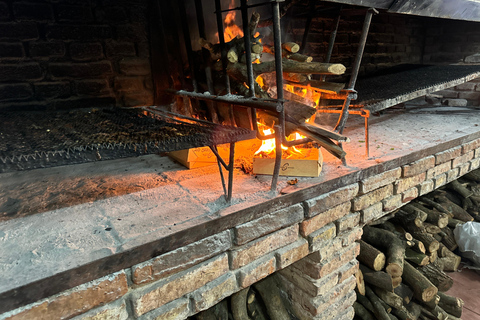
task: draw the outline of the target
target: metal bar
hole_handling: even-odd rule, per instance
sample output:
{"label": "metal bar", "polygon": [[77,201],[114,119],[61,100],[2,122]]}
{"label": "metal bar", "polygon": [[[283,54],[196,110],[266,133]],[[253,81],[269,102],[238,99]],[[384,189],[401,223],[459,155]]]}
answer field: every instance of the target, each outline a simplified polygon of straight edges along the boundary
{"label": "metal bar", "polygon": [[225,46],[225,41],[223,23],[223,19],[221,11],[221,0],[215,0],[216,16],[216,18],[218,33],[219,40],[221,51],[222,70],[224,74],[225,80],[225,84],[227,92],[229,95],[231,91],[229,77],[228,77],[226,69],[227,65],[227,52]]}
{"label": "metal bar", "polygon": [[245,55],[246,61],[245,61],[247,69],[247,77],[249,89],[249,96],[254,98],[255,94],[255,82],[252,63],[251,58],[251,37],[249,27],[248,11],[247,0],[241,0],[242,27],[244,34],[244,39]]}
{"label": "metal bar", "polygon": [[[199,36],[202,38],[206,39],[205,22],[203,12],[203,6],[201,0],[195,0],[195,6],[197,21]],[[207,82],[207,86],[210,93],[214,95],[214,88],[212,75],[211,68],[209,65],[209,60],[210,54],[206,48],[202,48],[202,55],[205,66],[206,65],[205,69],[205,73]]]}
{"label": "metal bar", "polygon": [[178,3],[180,15],[183,35],[186,49],[187,57],[191,73],[194,90],[196,93],[198,90],[198,81],[197,83],[198,76],[197,69],[193,57],[193,52],[188,24],[188,22],[185,5],[184,0],[180,0]]}
{"label": "metal bar", "polygon": [[226,195],[226,199],[227,203],[230,203],[232,197],[233,187],[233,181],[234,163],[235,143],[230,143],[230,152],[228,170],[229,174],[228,183],[228,191]]}
{"label": "metal bar", "polygon": [[363,118],[365,118],[365,134],[366,152],[366,156],[369,157],[369,123],[368,121],[369,117],[367,116]]}
{"label": "metal bar", "polygon": [[302,39],[302,43],[300,48],[299,53],[304,54],[306,46],[309,33],[310,32],[311,22],[313,18],[315,5],[313,4],[315,3],[310,3],[310,10],[305,24],[304,33]]}
{"label": "metal bar", "polygon": [[226,194],[227,196],[227,188],[225,182],[225,178],[224,178],[222,165],[223,160],[218,153],[217,147],[215,146],[211,146],[210,148],[217,158],[217,164],[219,169],[219,173],[221,178],[221,181],[225,196]]}
{"label": "metal bar", "polygon": [[281,40],[281,20],[279,5],[280,0],[275,0],[272,2],[273,24],[275,58],[276,84],[277,89],[278,109],[280,109],[278,116],[279,124],[274,126],[275,133],[276,149],[275,163],[272,178],[271,191],[276,190],[282,157],[281,143],[287,138],[284,136],[285,120],[284,108],[283,77],[282,55]]}
{"label": "metal bar", "polygon": [[211,146],[209,147],[214,154],[217,158],[217,159],[221,164],[224,168],[228,170],[228,166],[225,162],[221,157],[216,148],[216,146]]}
{"label": "metal bar", "polygon": [[337,18],[336,19],[334,28],[330,36],[329,43],[325,60],[325,63],[329,63],[330,62],[333,51],[334,46],[338,30],[339,24],[341,17],[341,13],[342,7],[340,7]]}
{"label": "metal bar", "polygon": [[[262,2],[264,3],[260,3],[251,5],[247,5],[247,8],[252,8],[256,7],[270,4],[270,2]],[[241,7],[236,7],[234,8],[226,9],[219,11],[222,13],[228,12],[232,11],[241,10]],[[217,8],[216,10],[218,11]],[[216,11],[215,13],[217,13]]]}
{"label": "metal bar", "polygon": [[[352,72],[348,86],[347,91],[354,92],[354,89],[359,71],[362,58],[365,47],[366,41],[368,34],[369,29],[373,14],[379,12],[373,8],[369,8],[367,11],[364,22],[361,35],[360,42],[355,59]],[[345,101],[342,109],[342,113],[335,127],[335,130],[340,133],[343,133],[344,128],[348,117],[348,110],[350,103],[352,99],[351,95],[349,94]]]}
{"label": "metal bar", "polygon": [[[336,17],[335,25],[330,35],[329,42],[325,59],[325,63],[329,63],[330,62],[333,51],[337,33],[338,31],[339,24],[341,17],[341,15],[342,5],[339,9],[337,19]],[[326,77],[326,75],[322,75],[321,78],[322,81],[325,81]]]}
{"label": "metal bar", "polygon": [[191,92],[183,90],[178,91],[176,90],[165,90],[181,96],[185,96],[201,100],[210,101],[214,101],[233,104],[242,105],[247,107],[258,108],[271,111],[278,112],[279,107],[278,103],[272,101],[274,100],[267,101],[263,99],[255,98],[254,99],[236,95],[222,95],[224,96],[199,93],[195,92]]}
{"label": "metal bar", "polygon": [[274,168],[272,176],[271,189],[271,191],[275,191],[277,186],[280,169],[282,157],[282,152],[281,143],[279,143],[282,139],[283,133],[280,125],[274,125],[276,145],[275,148],[275,161]]}

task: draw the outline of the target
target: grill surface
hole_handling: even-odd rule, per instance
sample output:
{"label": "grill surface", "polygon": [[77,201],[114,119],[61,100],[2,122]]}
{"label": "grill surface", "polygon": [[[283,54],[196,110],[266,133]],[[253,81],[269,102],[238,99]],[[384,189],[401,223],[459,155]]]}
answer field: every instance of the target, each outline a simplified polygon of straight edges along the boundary
{"label": "grill surface", "polygon": [[409,100],[422,95],[457,85],[471,80],[480,76],[480,65],[452,65],[436,66],[403,65],[390,69],[386,73],[375,76],[358,80],[356,87],[358,94],[358,98],[355,104],[364,105],[365,109],[372,111],[378,111]]}
{"label": "grill surface", "polygon": [[144,114],[139,109],[117,109],[78,110],[59,112],[0,112],[0,172],[4,172],[70,164],[171,151],[204,146],[210,146],[254,138],[256,133],[246,129],[219,125],[193,119],[187,121],[177,120],[162,112]]}

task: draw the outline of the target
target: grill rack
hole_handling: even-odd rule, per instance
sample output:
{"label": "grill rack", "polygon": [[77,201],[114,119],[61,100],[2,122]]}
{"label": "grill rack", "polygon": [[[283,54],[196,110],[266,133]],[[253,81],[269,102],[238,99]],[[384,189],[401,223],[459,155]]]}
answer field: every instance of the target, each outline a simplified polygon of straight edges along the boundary
{"label": "grill rack", "polygon": [[[0,173],[81,163],[102,160],[107,160],[207,146],[211,147],[221,163],[229,172],[233,170],[233,154],[228,165],[222,160],[216,151],[215,145],[229,143],[232,155],[235,142],[255,138],[255,132],[247,129],[221,125],[186,117],[163,111],[155,107],[121,109],[123,108],[87,109],[77,109],[73,111],[27,112],[0,112]],[[229,202],[231,196],[231,181],[227,191],[221,170],[224,189]]]}

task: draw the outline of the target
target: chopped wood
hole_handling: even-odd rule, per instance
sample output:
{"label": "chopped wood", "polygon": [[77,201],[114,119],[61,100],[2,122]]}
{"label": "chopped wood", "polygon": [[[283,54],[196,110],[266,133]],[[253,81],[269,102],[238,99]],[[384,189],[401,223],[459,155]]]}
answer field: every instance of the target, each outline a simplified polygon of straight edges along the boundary
{"label": "chopped wood", "polygon": [[417,239],[422,242],[425,246],[426,250],[430,253],[434,252],[434,251],[438,250],[439,246],[439,242],[436,240],[429,234],[425,232],[412,232],[413,237]]}
{"label": "chopped wood", "polygon": [[[301,73],[310,74],[326,74],[339,75],[344,74],[346,69],[344,65],[340,64],[327,63],[315,62],[300,62],[283,58],[282,61],[283,68],[283,72]],[[259,64],[253,64],[254,73],[258,75],[269,72],[275,72],[275,61],[270,61],[268,62],[263,62]]]}
{"label": "chopped wood", "polygon": [[469,190],[461,184],[458,180],[455,180],[446,185],[446,188],[448,188],[455,191],[456,192],[464,198],[468,198],[474,194],[473,192]]}
{"label": "chopped wood", "polygon": [[297,43],[293,42],[282,43],[282,48],[286,50],[291,53],[296,53],[300,50],[300,46]]}
{"label": "chopped wood", "polygon": [[357,258],[360,262],[371,269],[375,271],[379,271],[383,269],[386,261],[385,254],[377,249],[373,246],[369,244],[362,240],[357,240],[360,245],[360,253]]}
{"label": "chopped wood", "polygon": [[394,308],[398,309],[402,307],[403,305],[403,298],[394,293],[381,288],[376,287],[372,287],[376,295],[388,305]]}
{"label": "chopped wood", "polygon": [[249,23],[249,33],[252,38],[254,37],[259,23],[260,21],[260,15],[258,12],[254,11],[253,10]]}
{"label": "chopped wood", "polygon": [[248,294],[250,287],[248,287],[238,292],[233,294],[231,298],[231,304],[232,312],[234,320],[247,320],[251,318],[248,315],[247,304],[247,300]]}
{"label": "chopped wood", "polygon": [[409,286],[403,283],[398,286],[398,287],[394,289],[394,293],[401,297],[406,304],[410,303],[413,297],[413,292]]}
{"label": "chopped wood", "polygon": [[417,252],[425,254],[426,253],[426,249],[424,245],[420,240],[414,238],[411,240],[415,243],[414,244],[411,248],[413,250],[417,251]]}
{"label": "chopped wood", "polygon": [[365,295],[365,286],[364,277],[363,273],[361,269],[358,269],[355,275],[356,281],[356,287],[358,291],[361,295]]}
{"label": "chopped wood", "polygon": [[371,302],[366,296],[359,294],[360,293],[356,290],[355,289],[357,299],[355,300],[361,304],[368,310],[373,313],[375,313],[375,310],[372,303]]}
{"label": "chopped wood", "polygon": [[[433,235],[433,234],[437,234],[441,232],[441,228],[437,225],[436,225],[429,223],[425,222],[424,225],[426,232],[427,232]],[[448,218],[446,219],[447,223],[446,222],[445,226],[448,225]]]}
{"label": "chopped wood", "polygon": [[469,180],[477,182],[480,182],[480,170],[477,169],[477,170],[472,171],[464,175],[463,178],[469,179]]}
{"label": "chopped wood", "polygon": [[463,221],[456,219],[452,218],[449,218],[448,227],[451,228],[455,229],[458,225],[461,225],[465,223],[465,221]]}
{"label": "chopped wood", "polygon": [[304,135],[313,140],[319,145],[324,148],[325,148],[325,150],[339,159],[344,159],[346,155],[346,152],[332,141],[328,138],[311,131],[306,127],[302,125],[297,128],[298,132],[302,133]]}
{"label": "chopped wood", "polygon": [[423,266],[428,265],[426,264],[430,263],[430,259],[429,256],[425,255],[426,254],[419,253],[409,248],[408,247],[405,251],[405,259],[416,264],[416,265]]}
{"label": "chopped wood", "polygon": [[299,126],[299,127],[309,131],[310,132],[314,132],[318,134],[319,135],[332,139],[339,142],[350,142],[350,140],[348,137],[333,131],[328,130],[317,125],[315,124],[305,123]]}
{"label": "chopped wood", "polygon": [[464,303],[464,301],[460,298],[448,295],[442,292],[439,292],[440,300],[438,305],[444,310],[448,313],[456,317],[461,317],[463,309]]}
{"label": "chopped wood", "polygon": [[402,277],[400,276],[396,277],[392,277],[392,282],[393,288],[397,288],[402,282]]}
{"label": "chopped wood", "polygon": [[463,208],[456,204],[445,196],[443,195],[437,195],[436,197],[435,195],[435,200],[452,213],[454,218],[465,222],[472,221],[475,219],[466,211]]}
{"label": "chopped wood", "polygon": [[283,75],[284,80],[285,80],[295,84],[294,85],[308,81],[310,78],[310,76],[306,74],[299,73],[295,73],[291,72],[291,73],[284,72]]}
{"label": "chopped wood", "polygon": [[415,298],[422,302],[426,302],[430,301],[437,295],[438,289],[422,274],[411,265],[407,262],[404,262],[403,279],[405,283],[409,285],[412,289],[414,293]]}
{"label": "chopped wood", "polygon": [[290,59],[301,62],[311,62],[313,61],[313,57],[306,55],[305,55],[298,53],[295,53],[287,55],[287,58]]}
{"label": "chopped wood", "polygon": [[405,243],[401,240],[393,233],[385,230],[383,230],[368,226],[365,226],[364,229],[363,239],[368,243],[378,246],[382,247],[386,252],[386,262],[387,264],[385,270],[393,277],[401,276],[403,271],[403,266],[405,251]]}
{"label": "chopped wood", "polygon": [[261,281],[254,284],[255,289],[257,289],[261,296],[267,308],[267,312],[271,319],[290,320],[290,317],[282,301],[279,291],[278,287],[273,277],[267,277]]}
{"label": "chopped wood", "polygon": [[366,295],[367,297],[370,301],[374,309],[374,313],[377,319],[380,320],[390,320],[390,318],[382,303],[380,299],[374,292],[370,287],[366,286]]}
{"label": "chopped wood", "polygon": [[422,309],[420,305],[413,301],[410,302],[410,303],[406,305],[406,308],[409,314],[411,320],[417,320],[419,317],[421,313]]}
{"label": "chopped wood", "polygon": [[388,291],[393,292],[394,288],[391,276],[387,273],[383,271],[375,271],[360,263],[360,269],[362,272],[364,281],[370,285],[384,289]]}
{"label": "chopped wood", "polygon": [[427,217],[425,221],[435,225],[439,227],[440,228],[442,228],[448,225],[448,220],[449,216],[447,214],[440,212],[439,211],[430,209],[416,202],[412,202],[411,205],[426,213]]}
{"label": "chopped wood", "polygon": [[432,200],[427,197],[423,197],[419,200],[422,202],[433,207],[439,211],[444,213],[448,215],[449,216],[453,217],[453,215],[450,211],[445,208],[440,204]]}
{"label": "chopped wood", "polygon": [[451,228],[447,227],[441,229],[444,234],[445,234],[442,240],[443,245],[448,249],[451,251],[453,251],[458,248],[458,246],[456,242],[454,234]]}
{"label": "chopped wood", "polygon": [[461,262],[461,257],[457,256],[448,256],[446,257],[442,257],[438,259],[443,263],[443,270],[446,271],[452,272],[457,271],[459,266]]}
{"label": "chopped wood", "polygon": [[361,304],[357,302],[354,302],[353,307],[355,312],[355,316],[356,316],[362,320],[375,320],[374,316]]}
{"label": "chopped wood", "polygon": [[440,320],[446,320],[448,319],[448,315],[442,308],[437,305],[437,306],[434,307],[436,308],[430,309],[425,308],[425,309],[421,311],[423,312],[432,316],[433,316],[433,319]]}
{"label": "chopped wood", "polygon": [[453,285],[453,279],[447,274],[442,270],[438,269],[437,264],[432,263],[416,269],[426,277],[437,287],[440,292],[444,292],[449,290]]}

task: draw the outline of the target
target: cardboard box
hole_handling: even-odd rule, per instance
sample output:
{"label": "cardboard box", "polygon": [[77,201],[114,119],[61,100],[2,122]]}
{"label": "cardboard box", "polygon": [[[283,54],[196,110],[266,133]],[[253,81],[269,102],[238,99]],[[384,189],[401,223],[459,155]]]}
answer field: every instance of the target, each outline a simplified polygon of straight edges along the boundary
{"label": "cardboard box", "polygon": [[[318,177],[322,170],[323,166],[323,157],[320,149],[312,148],[306,149],[299,149],[301,153],[292,155],[289,159],[282,159],[280,169],[279,175],[283,176]],[[264,158],[254,157],[253,162],[253,174],[268,174],[272,176],[275,162],[275,158]]]}
{"label": "cardboard box", "polygon": [[[168,156],[190,169],[213,165],[217,163],[217,159],[209,147],[201,147],[199,148],[195,148],[169,152]],[[261,141],[257,139],[253,139],[249,140],[241,141],[235,144],[235,158],[242,156],[252,158],[254,153],[261,146]],[[229,151],[230,147],[229,144],[218,145],[217,148],[220,155],[227,163],[229,158]]]}

